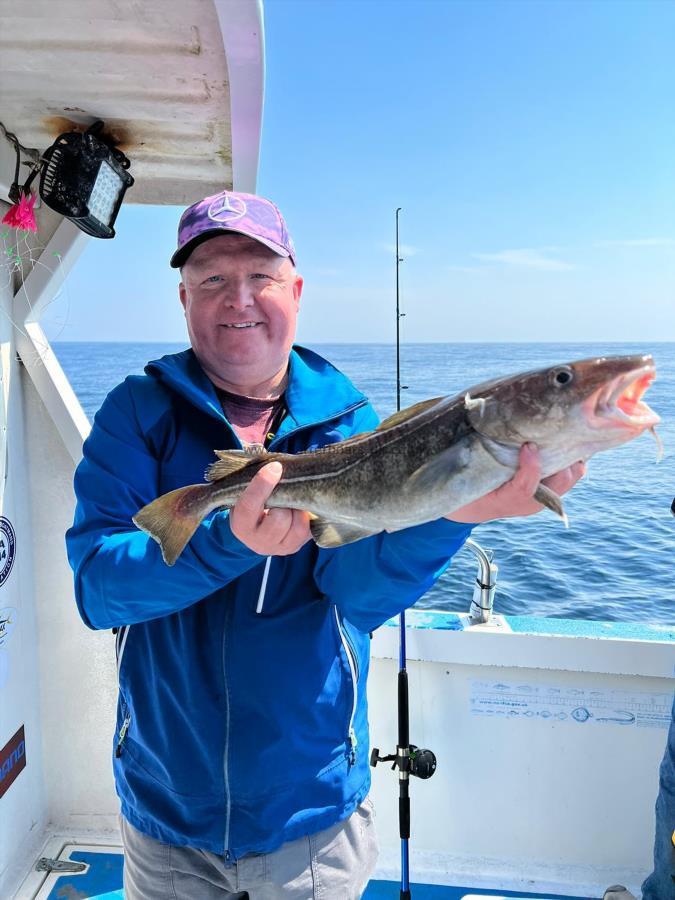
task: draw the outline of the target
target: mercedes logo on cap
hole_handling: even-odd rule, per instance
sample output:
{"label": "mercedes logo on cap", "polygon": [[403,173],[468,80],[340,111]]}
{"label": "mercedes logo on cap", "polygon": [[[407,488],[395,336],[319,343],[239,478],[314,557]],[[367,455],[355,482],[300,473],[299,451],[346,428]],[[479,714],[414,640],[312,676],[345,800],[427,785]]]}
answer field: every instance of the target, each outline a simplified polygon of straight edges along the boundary
{"label": "mercedes logo on cap", "polygon": [[209,218],[216,222],[228,223],[241,218],[246,215],[247,210],[246,203],[240,198],[225,194],[217,197],[210,205],[207,213]]}

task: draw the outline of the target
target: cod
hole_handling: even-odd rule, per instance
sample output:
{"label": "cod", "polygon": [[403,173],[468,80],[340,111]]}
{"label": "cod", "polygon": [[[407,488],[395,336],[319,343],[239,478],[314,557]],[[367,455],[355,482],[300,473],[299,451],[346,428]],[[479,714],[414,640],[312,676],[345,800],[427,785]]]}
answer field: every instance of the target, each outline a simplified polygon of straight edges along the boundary
{"label": "cod", "polygon": [[[392,532],[442,517],[506,483],[517,469],[520,447],[528,441],[538,445],[543,478],[600,451],[618,446],[650,429],[661,446],[654,428],[661,420],[641,398],[657,374],[651,355],[591,358],[487,381],[457,395],[424,400],[389,417],[375,429],[321,449],[293,454],[267,452],[257,445],[238,450],[215,450],[218,459],[206,470],[206,483],[176,489],[147,504],[133,518],[134,523],[159,543],[165,563],[173,565],[204,517],[216,509],[232,507],[257,471],[268,462],[279,461],[283,468],[282,477],[265,505],[308,511],[312,536],[319,546],[333,548],[385,531]],[[540,482],[534,498],[567,521],[560,497]]]}

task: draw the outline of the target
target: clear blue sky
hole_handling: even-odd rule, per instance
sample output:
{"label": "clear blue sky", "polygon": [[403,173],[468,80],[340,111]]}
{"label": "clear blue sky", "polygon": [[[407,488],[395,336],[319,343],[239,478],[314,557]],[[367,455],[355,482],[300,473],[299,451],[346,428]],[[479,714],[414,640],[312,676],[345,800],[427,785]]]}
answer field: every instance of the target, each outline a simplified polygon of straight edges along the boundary
{"label": "clear blue sky", "polygon": [[[258,190],[281,206],[294,238],[306,285],[298,339],[306,341],[391,341],[394,336],[394,209],[401,206],[403,340],[675,341],[675,2],[469,0],[463,3],[446,0],[266,0],[266,93]],[[119,216],[115,241],[91,241],[49,317],[48,334],[60,340],[184,340],[186,334],[176,291],[177,276],[167,267],[180,209],[127,205]]]}

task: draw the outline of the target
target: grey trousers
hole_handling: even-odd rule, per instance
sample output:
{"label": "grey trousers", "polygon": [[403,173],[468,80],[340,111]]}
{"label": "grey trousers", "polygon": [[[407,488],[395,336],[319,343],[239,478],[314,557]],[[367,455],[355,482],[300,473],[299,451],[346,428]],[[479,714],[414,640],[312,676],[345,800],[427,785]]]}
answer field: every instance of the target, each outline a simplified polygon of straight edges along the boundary
{"label": "grey trousers", "polygon": [[324,831],[284,844],[272,853],[246,856],[235,863],[226,863],[223,857],[207,851],[164,844],[143,834],[121,817],[121,827],[124,849],[124,900],[268,900],[360,900],[378,860],[372,803],[367,799],[348,819]]}

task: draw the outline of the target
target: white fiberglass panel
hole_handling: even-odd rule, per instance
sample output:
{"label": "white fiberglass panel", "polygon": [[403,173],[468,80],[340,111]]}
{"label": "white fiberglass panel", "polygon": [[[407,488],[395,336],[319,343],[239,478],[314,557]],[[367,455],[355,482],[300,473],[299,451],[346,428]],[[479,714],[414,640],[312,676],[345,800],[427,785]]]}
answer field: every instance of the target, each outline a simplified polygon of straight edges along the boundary
{"label": "white fiberglass panel", "polygon": [[[42,721],[40,713],[39,675],[39,658],[36,635],[36,616],[30,487],[30,471],[26,464],[27,454],[21,373],[21,365],[16,356],[13,304],[12,263],[8,256],[0,260],[0,361],[2,368],[2,382],[0,392],[0,490],[2,494],[0,513],[0,897],[9,896],[4,887],[8,869],[33,837],[33,829],[45,820],[47,802],[42,769]],[[0,201],[0,218],[7,207]]]}

